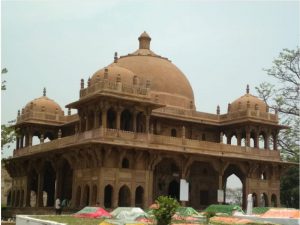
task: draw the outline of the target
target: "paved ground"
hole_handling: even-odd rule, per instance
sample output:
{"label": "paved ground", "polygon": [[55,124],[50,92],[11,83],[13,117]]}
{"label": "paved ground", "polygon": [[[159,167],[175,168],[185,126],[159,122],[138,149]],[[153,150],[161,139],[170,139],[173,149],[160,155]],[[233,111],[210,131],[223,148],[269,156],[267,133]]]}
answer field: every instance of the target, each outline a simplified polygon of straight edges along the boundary
{"label": "paved ground", "polygon": [[253,216],[249,216],[246,215],[242,216],[236,216],[234,217],[248,219],[260,222],[271,222],[276,224],[287,225],[300,225],[300,220],[298,219],[279,218],[264,218]]}

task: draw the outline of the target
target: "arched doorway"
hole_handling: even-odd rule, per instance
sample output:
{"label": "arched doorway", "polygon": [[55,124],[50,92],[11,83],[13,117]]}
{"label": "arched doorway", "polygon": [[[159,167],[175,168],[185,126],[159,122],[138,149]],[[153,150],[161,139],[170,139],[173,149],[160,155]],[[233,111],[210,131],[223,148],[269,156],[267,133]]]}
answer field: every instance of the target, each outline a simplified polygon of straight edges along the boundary
{"label": "arched doorway", "polygon": [[277,196],[274,194],[272,194],[271,197],[271,207],[277,207],[278,206],[277,203]]}
{"label": "arched doorway", "polygon": [[29,184],[30,187],[27,193],[27,199],[26,205],[33,207],[35,207],[37,203],[37,197],[38,183],[38,176],[37,172],[33,169],[29,174],[28,176]]}
{"label": "arched doorway", "polygon": [[225,203],[227,204],[231,204],[238,205],[242,206],[243,190],[243,186],[242,182],[239,177],[238,177],[234,174],[233,174],[229,176],[226,181],[226,186],[225,194],[226,192],[225,199]]}
{"label": "arched doorway", "polygon": [[169,158],[165,158],[159,162],[155,167],[154,172],[153,193],[153,200],[155,200],[158,196],[163,195],[169,195],[169,188],[172,187],[171,190],[173,195],[177,195],[175,190],[177,186],[177,184],[173,183],[175,185],[171,185],[170,186],[171,182],[175,180],[179,183],[180,176],[181,172],[174,159]]}
{"label": "arched doorway", "polygon": [[113,187],[111,185],[107,185],[106,187],[105,185],[104,194],[104,207],[107,208],[112,208],[112,201]]}
{"label": "arched doorway", "polygon": [[90,193],[90,187],[87,185],[85,185],[83,195],[83,206],[88,206],[90,202],[89,203]]}
{"label": "arched doorway", "polygon": [[130,192],[129,188],[125,185],[121,187],[119,191],[119,199],[118,203],[119,202],[118,206],[121,207],[129,207],[130,205]]}
{"label": "arched doorway", "polygon": [[234,187],[237,188],[236,192],[239,191],[238,200],[240,197],[240,195],[242,195],[240,203],[241,203],[242,208],[246,208],[247,199],[246,198],[246,189],[244,184],[245,182],[246,177],[238,165],[234,164],[230,164],[226,169],[224,172],[223,179],[224,188],[225,192],[225,198],[226,200],[227,190],[227,186],[226,188],[227,180],[230,176],[234,174],[235,175],[230,178],[236,180],[236,184],[230,185],[233,186],[228,188],[230,188]]}
{"label": "arched doorway", "polygon": [[258,206],[258,202],[257,195],[254,191],[252,194],[253,203],[253,207],[257,207]]}
{"label": "arched doorway", "polygon": [[44,165],[44,172],[43,177],[44,175],[43,191],[47,193],[47,198],[45,206],[49,207],[54,205],[55,184],[56,174],[54,169],[49,161],[46,161]]}
{"label": "arched doorway", "polygon": [[173,180],[169,183],[168,192],[168,196],[169,196],[178,200],[179,200],[179,188],[180,190],[179,182],[175,180]]}
{"label": "arched doorway", "polygon": [[60,169],[61,168],[60,172],[61,174],[61,178],[59,183],[61,184],[60,187],[61,193],[60,197],[62,201],[63,200],[65,199],[69,201],[72,197],[72,193],[73,177],[73,170],[70,165],[68,161],[65,159],[62,161]]}
{"label": "arched doorway", "polygon": [[144,195],[144,191],[143,187],[139,186],[136,188],[135,195],[135,206],[138,207],[143,208]]}
{"label": "arched doorway", "polygon": [[266,193],[262,193],[264,194],[261,194],[260,199],[260,206],[263,207],[268,207],[268,197]]}

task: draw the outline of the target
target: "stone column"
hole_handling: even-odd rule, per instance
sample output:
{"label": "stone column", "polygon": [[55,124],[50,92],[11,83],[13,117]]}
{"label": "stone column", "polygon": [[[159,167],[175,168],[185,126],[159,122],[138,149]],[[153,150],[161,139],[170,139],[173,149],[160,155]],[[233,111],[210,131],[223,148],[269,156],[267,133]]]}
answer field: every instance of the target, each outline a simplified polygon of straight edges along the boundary
{"label": "stone column", "polygon": [[43,188],[44,180],[43,171],[39,171],[41,172],[38,175],[38,184],[37,199],[37,207],[43,207]]}
{"label": "stone column", "polygon": [[29,145],[29,137],[27,133],[25,136],[25,147],[28,147]]}
{"label": "stone column", "polygon": [[255,148],[259,148],[259,136],[256,132],[254,139],[254,146]]}
{"label": "stone column", "polygon": [[101,112],[102,120],[102,126],[103,128],[107,128],[107,111],[108,111],[107,107],[102,107],[102,114]]}
{"label": "stone column", "polygon": [[32,146],[32,140],[33,136],[31,132],[30,132],[28,136],[29,141],[28,139],[28,145],[31,146]]}
{"label": "stone column", "polygon": [[16,149],[20,149],[19,148],[20,139],[18,135],[16,138]]}
{"label": "stone column", "polygon": [[117,208],[118,206],[118,196],[119,198],[118,191],[120,191],[116,188],[114,188],[113,191],[112,208]]}
{"label": "stone column", "polygon": [[85,121],[85,131],[88,131],[89,127],[89,121],[88,114],[84,117]]}
{"label": "stone column", "polygon": [[150,126],[150,115],[148,114],[146,114],[146,133],[149,133],[150,129],[149,130]]}
{"label": "stone column", "polygon": [[241,141],[242,137],[241,133],[237,133],[237,145],[240,146],[241,146]]}
{"label": "stone column", "polygon": [[120,130],[121,126],[120,128],[121,124],[121,111],[122,109],[121,108],[117,108],[116,117],[116,129],[119,130]]}
{"label": "stone column", "polygon": [[230,144],[231,146],[231,142],[232,136],[227,136],[227,144]]}
{"label": "stone column", "polygon": [[136,132],[137,130],[137,122],[136,124],[137,116],[137,112],[135,109],[133,112],[133,132]]}
{"label": "stone column", "polygon": [[94,113],[94,129],[95,129],[99,127],[99,119],[98,114],[99,116],[99,111],[97,108]]}
{"label": "stone column", "polygon": [[27,175],[26,183],[25,196],[25,207],[30,207],[30,198],[31,196],[30,183],[29,175]]}
{"label": "stone column", "polygon": [[273,150],[278,150],[278,134],[274,134],[273,139]]}
{"label": "stone column", "polygon": [[250,136],[251,138],[250,134],[250,130],[247,129],[246,132],[246,146],[249,147],[250,147]]}
{"label": "stone column", "polygon": [[56,171],[55,189],[55,199],[57,198],[61,198],[62,196],[61,197],[62,181],[62,172],[60,172],[61,167],[60,169],[59,167]]}
{"label": "stone column", "polygon": [[20,148],[23,148],[24,144],[23,141],[24,143],[24,135],[22,133],[20,143]]}
{"label": "stone column", "polygon": [[269,149],[269,137],[270,137],[269,133],[266,133],[265,137],[264,135],[264,147],[265,149]]}

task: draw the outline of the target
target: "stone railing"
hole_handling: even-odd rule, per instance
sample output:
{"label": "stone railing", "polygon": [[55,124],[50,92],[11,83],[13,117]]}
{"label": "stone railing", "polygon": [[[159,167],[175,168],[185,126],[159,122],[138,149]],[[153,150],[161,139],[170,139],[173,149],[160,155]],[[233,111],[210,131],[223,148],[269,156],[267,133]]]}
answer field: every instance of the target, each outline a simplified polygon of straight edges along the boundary
{"label": "stone railing", "polygon": [[149,92],[149,88],[143,87],[145,86],[131,85],[126,85],[121,82],[114,82],[107,79],[102,79],[104,80],[99,80],[94,84],[86,88],[80,90],[80,98],[93,94],[100,91],[106,91],[119,92],[123,93],[136,95],[146,97],[150,97]]}
{"label": "stone railing", "polygon": [[226,114],[219,115],[219,121],[222,122],[238,119],[247,118],[253,118],[267,120],[274,122],[278,122],[278,115],[269,113],[267,112],[263,112],[256,110],[252,110],[248,109],[248,110],[239,111],[235,112],[231,112]]}
{"label": "stone railing", "polygon": [[28,120],[32,119],[39,120],[49,121],[53,122],[62,123],[70,122],[78,120],[78,116],[77,114],[69,115],[65,116],[65,115],[54,114],[43,112],[37,112],[31,111],[33,112],[28,112],[24,113],[17,117],[17,121],[15,122],[19,123]]}
{"label": "stone railing", "polygon": [[24,113],[17,117],[17,123],[18,123],[22,121],[33,119],[37,119],[41,120],[50,121],[64,122],[65,120],[64,115],[54,114],[43,112],[38,112],[30,111],[32,112],[28,112]]}
{"label": "stone railing", "polygon": [[246,110],[234,112],[226,113],[228,114],[223,114],[221,115],[208,113],[195,111],[194,110],[184,109],[169,107],[163,107],[165,108],[161,108],[154,110],[154,113],[164,113],[172,115],[180,116],[184,116],[191,119],[208,121],[217,122],[228,122],[232,120],[247,118],[261,119],[270,121],[274,122],[278,122],[278,116],[275,114],[273,114],[265,112],[261,112],[257,110]]}
{"label": "stone railing", "polygon": [[49,151],[68,147],[74,145],[88,143],[92,141],[95,143],[104,143],[111,144],[109,143],[124,145],[132,145],[136,147],[146,148],[161,150],[190,153],[210,155],[234,157],[252,159],[261,159],[262,157],[268,160],[273,160],[277,161],[280,159],[279,155],[279,151],[265,150],[254,148],[230,145],[219,143],[195,140],[189,139],[158,135],[147,133],[138,133],[120,130],[99,128],[59,139],[53,140],[53,141],[33,146],[20,149],[14,151],[14,157]]}

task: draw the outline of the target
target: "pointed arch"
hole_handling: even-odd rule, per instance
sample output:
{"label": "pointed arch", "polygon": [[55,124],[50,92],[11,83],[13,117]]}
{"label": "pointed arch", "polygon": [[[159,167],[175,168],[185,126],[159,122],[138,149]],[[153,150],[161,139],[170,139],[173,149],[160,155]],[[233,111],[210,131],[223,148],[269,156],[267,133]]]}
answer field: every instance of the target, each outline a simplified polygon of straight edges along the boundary
{"label": "pointed arch", "polygon": [[118,206],[121,207],[128,207],[132,204],[130,204],[131,197],[130,199],[131,195],[130,190],[127,185],[123,185],[120,189],[119,191]]}
{"label": "pointed arch", "polygon": [[143,208],[144,204],[144,190],[142,186],[138,186],[136,189],[135,194],[135,206],[138,207]]}
{"label": "pointed arch", "polygon": [[107,208],[112,208],[112,201],[113,193],[113,189],[112,185],[106,185],[104,189],[104,207]]}
{"label": "pointed arch", "polygon": [[83,194],[83,206],[89,206],[90,204],[90,189],[89,185],[85,185],[84,187]]}

